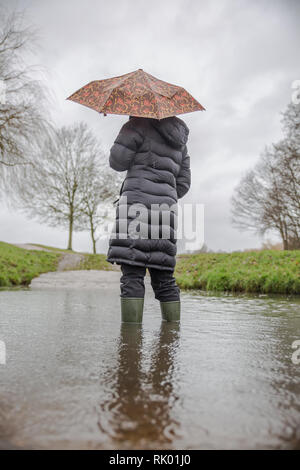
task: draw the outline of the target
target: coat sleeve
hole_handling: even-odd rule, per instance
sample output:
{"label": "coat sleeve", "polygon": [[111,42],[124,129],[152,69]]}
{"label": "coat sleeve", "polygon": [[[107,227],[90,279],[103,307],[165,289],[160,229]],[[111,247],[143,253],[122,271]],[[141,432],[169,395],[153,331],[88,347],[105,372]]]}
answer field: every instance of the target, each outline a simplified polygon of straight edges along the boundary
{"label": "coat sleeve", "polygon": [[190,162],[190,158],[187,151],[187,147],[185,146],[183,150],[183,157],[182,162],[179,173],[176,180],[177,192],[178,198],[182,198],[189,190],[191,185],[191,179]]}
{"label": "coat sleeve", "polygon": [[133,162],[136,153],[138,149],[143,143],[143,137],[140,131],[136,129],[134,125],[130,120],[124,124],[110,151],[109,163],[111,168],[117,171],[124,171],[128,170]]}

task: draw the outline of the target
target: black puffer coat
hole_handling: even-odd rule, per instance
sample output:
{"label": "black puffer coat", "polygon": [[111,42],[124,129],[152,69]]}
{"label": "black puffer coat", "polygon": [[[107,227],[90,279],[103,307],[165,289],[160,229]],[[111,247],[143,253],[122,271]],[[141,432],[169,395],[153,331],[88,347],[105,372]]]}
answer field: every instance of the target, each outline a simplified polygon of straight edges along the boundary
{"label": "black puffer coat", "polygon": [[[147,118],[131,117],[127,123],[123,126],[111,150],[110,157],[110,166],[117,171],[128,171],[121,189],[120,197],[116,212],[116,222],[110,240],[107,260],[112,263],[142,266],[160,269],[173,270],[175,266],[176,244],[175,230],[177,199],[183,197],[189,189],[191,180],[190,163],[186,145],[189,131],[185,123],[177,117],[172,117],[159,120]],[[135,211],[136,204],[143,204],[146,208],[147,216],[145,221],[145,211],[140,225],[141,233],[137,238],[129,228],[130,223],[137,220],[139,213]],[[164,204],[164,208],[159,208],[153,204],[159,205]],[[170,216],[169,222],[165,216],[167,212]],[[169,237],[164,236],[169,230]],[[127,222],[123,223],[127,216]]]}

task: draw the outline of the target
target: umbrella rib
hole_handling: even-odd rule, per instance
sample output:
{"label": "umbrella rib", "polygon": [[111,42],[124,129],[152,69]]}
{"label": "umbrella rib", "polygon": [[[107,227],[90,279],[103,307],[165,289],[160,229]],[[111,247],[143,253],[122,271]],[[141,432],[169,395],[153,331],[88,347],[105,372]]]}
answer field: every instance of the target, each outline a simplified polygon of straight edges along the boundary
{"label": "umbrella rib", "polygon": [[156,94],[152,89],[151,93],[154,95],[154,99],[157,115],[158,115],[158,119],[160,119],[160,114],[158,104],[156,98]]}
{"label": "umbrella rib", "polygon": [[106,92],[108,93],[108,95],[105,100],[104,104],[102,106],[100,111],[98,111],[103,113],[103,110],[107,102],[110,97],[111,93],[111,91]]}
{"label": "umbrella rib", "polygon": [[152,84],[148,76],[146,75],[144,75],[144,79],[145,77],[147,81],[152,93],[156,93],[152,88]]}
{"label": "umbrella rib", "polygon": [[[131,73],[127,74],[127,77],[122,79],[122,77],[125,77],[123,76],[115,77],[123,80],[121,80],[121,84],[120,82],[117,84],[112,85],[110,89],[109,88],[110,93],[122,84],[126,82],[127,80],[131,78],[131,75],[135,72],[129,72]],[[112,79],[107,79],[107,81],[111,80]]]}
{"label": "umbrella rib", "polygon": [[157,101],[156,98],[157,93],[152,89],[151,83],[146,73],[144,71],[143,77],[144,81],[146,79],[147,81],[146,85],[147,87],[147,83],[150,88],[150,93],[153,95],[154,99],[155,106],[157,117],[158,115],[158,119],[160,119],[160,114]]}
{"label": "umbrella rib", "polygon": [[[167,96],[159,93],[152,89],[152,83],[149,77],[148,78],[148,74],[145,73],[145,78],[146,78],[149,85],[152,91],[153,92],[157,94],[161,94],[160,95],[165,97],[166,98],[170,99],[171,98]],[[173,87],[177,89],[177,90],[172,96],[178,92],[178,91],[182,89],[182,87],[174,86],[176,85],[170,85]],[[163,81],[161,80],[160,80],[161,82]],[[163,82],[166,83],[168,82]]]}

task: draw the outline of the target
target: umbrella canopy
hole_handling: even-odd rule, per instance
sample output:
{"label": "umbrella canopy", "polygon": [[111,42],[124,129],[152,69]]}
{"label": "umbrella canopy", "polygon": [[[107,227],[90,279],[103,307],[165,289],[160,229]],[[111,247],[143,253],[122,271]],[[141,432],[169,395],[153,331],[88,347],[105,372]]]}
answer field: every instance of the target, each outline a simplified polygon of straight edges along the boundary
{"label": "umbrella canopy", "polygon": [[120,76],[102,80],[93,81],[84,86],[67,98],[78,103],[91,108],[103,114],[123,114],[133,116],[160,119],[181,114],[206,109],[197,101],[183,88],[160,80],[140,69],[139,70]]}

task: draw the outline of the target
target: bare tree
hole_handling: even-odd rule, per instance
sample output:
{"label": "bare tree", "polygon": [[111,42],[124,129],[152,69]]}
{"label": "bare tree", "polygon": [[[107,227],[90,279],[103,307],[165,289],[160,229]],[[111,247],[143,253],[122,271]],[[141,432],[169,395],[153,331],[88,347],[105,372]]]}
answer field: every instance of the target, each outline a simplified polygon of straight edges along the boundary
{"label": "bare tree", "polygon": [[285,133],[285,137],[281,142],[265,149],[257,165],[245,175],[235,190],[232,200],[232,213],[234,225],[243,230],[253,230],[261,235],[273,230],[280,234],[284,249],[300,249],[300,134],[299,130],[300,120],[300,109],[291,103],[284,115],[283,121]]}
{"label": "bare tree", "polygon": [[85,124],[80,123],[69,127],[64,127],[53,132],[53,137],[46,140],[39,158],[27,167],[23,179],[18,188],[18,196],[21,205],[28,214],[51,226],[66,227],[69,233],[67,249],[72,249],[72,236],[74,230],[83,230],[82,215],[83,204],[82,197],[84,190],[88,185],[88,180],[91,169],[95,167],[99,152],[99,143],[92,133]]}
{"label": "bare tree", "polygon": [[87,168],[82,187],[80,189],[81,206],[80,215],[80,222],[82,230],[86,230],[87,226],[89,227],[92,243],[93,253],[96,254],[96,244],[98,239],[97,232],[102,224],[106,222],[106,215],[112,202],[116,197],[119,192],[121,181],[120,175],[116,175],[108,166],[104,159],[105,156],[103,152],[100,159],[98,158],[92,162],[89,168]]}
{"label": "bare tree", "polygon": [[290,141],[287,139],[274,146],[274,150],[277,155],[277,164],[274,169],[274,173],[277,173],[278,184],[278,188],[282,202],[283,209],[286,216],[284,228],[285,232],[286,245],[289,249],[300,248],[300,154]]}
{"label": "bare tree", "polygon": [[7,188],[11,186],[17,178],[24,164],[31,162],[36,149],[40,146],[42,137],[49,131],[48,106],[49,96],[47,91],[40,79],[40,68],[28,65],[30,55],[33,51],[36,43],[36,32],[32,26],[26,26],[24,13],[20,12],[7,13],[4,9],[0,7],[0,84],[1,88],[0,101],[0,179],[10,178]]}
{"label": "bare tree", "polygon": [[283,184],[283,189],[289,210],[289,228],[290,232],[289,237],[289,243],[290,247],[300,249],[300,105],[290,103],[283,115],[283,125],[286,138],[283,145],[279,145],[277,149],[281,156],[281,162],[280,171]]}

